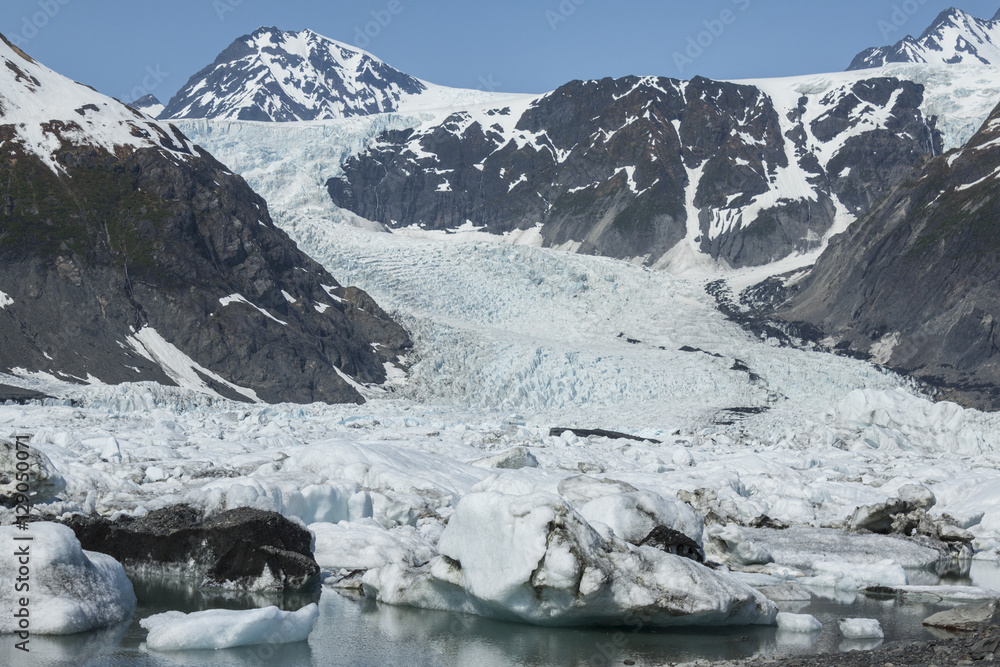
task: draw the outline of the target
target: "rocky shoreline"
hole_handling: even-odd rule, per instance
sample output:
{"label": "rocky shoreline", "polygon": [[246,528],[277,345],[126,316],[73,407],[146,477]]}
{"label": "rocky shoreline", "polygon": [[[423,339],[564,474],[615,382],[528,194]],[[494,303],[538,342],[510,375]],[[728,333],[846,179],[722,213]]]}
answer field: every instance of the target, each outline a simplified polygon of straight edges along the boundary
{"label": "rocky shoreline", "polygon": [[995,615],[992,620],[981,624],[975,631],[953,637],[919,642],[894,642],[869,651],[859,651],[779,658],[770,658],[759,656],[742,660],[718,662],[700,661],[685,663],[666,663],[678,667],[748,667],[762,665],[777,667],[952,667],[981,664],[986,665],[996,663],[1000,649],[1000,619]]}

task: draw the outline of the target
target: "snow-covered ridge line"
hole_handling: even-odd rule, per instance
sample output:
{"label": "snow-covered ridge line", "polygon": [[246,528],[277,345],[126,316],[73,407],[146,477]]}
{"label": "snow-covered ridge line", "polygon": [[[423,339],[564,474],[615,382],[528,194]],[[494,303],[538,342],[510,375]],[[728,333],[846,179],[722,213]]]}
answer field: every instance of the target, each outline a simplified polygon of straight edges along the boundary
{"label": "snow-covered ridge line", "polygon": [[7,141],[38,157],[57,174],[66,174],[54,156],[65,142],[77,146],[94,146],[113,154],[122,149],[157,148],[177,158],[186,159],[197,156],[193,145],[174,126],[159,122],[117,101],[69,79],[42,65],[13,46],[5,38],[0,40],[0,57],[4,62],[0,70],[0,107],[3,111],[0,126],[10,127],[11,136]]}
{"label": "snow-covered ridge line", "polygon": [[850,70],[880,67],[887,64],[900,62],[933,64],[953,66],[970,65],[982,65],[995,66],[1000,65],[1000,11],[990,20],[977,18],[960,9],[952,8],[942,12],[917,39],[909,35],[892,46],[870,48],[857,55],[850,65]]}
{"label": "snow-covered ridge line", "polygon": [[447,106],[469,105],[501,99],[505,95],[483,91],[449,88],[420,80],[395,69],[368,52],[307,30],[294,32],[264,27],[238,39],[217,58],[215,62],[193,76],[166,106],[160,117],[172,119],[204,118],[285,122],[335,119],[395,112],[409,113]]}

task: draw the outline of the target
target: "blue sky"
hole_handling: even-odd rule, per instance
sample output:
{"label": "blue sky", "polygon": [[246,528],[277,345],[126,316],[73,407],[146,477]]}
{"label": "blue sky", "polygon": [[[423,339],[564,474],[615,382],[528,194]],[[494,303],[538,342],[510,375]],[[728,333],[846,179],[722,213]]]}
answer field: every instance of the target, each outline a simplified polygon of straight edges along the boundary
{"label": "blue sky", "polygon": [[[860,49],[895,42],[909,33],[917,35],[950,3],[933,0],[682,0],[508,0],[502,3],[461,0],[85,0],[2,0],[0,30],[48,66],[105,93],[130,101],[138,92],[152,92],[164,101],[236,38],[266,24],[293,30],[308,28],[335,39],[362,46],[390,64],[419,78],[445,85],[517,92],[546,92],[572,79],[643,74],[688,78],[697,74],[722,79],[780,76],[843,70]],[[1000,0],[960,0],[954,4],[978,17],[991,18],[1000,6]]]}

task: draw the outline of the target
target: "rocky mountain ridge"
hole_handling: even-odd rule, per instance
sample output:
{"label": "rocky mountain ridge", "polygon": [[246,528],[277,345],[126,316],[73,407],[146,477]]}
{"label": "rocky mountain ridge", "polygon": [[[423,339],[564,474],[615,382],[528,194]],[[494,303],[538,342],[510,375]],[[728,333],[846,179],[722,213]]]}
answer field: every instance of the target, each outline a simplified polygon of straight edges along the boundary
{"label": "rocky mountain ridge", "polygon": [[40,374],[70,381],[115,383],[150,380],[169,385],[178,384],[236,400],[363,402],[357,386],[384,382],[387,368],[409,345],[409,336],[362,291],[343,287],[272,224],[265,202],[234,174],[177,130],[45,68],[5,40],[0,43],[0,147],[0,326],[5,344],[0,352],[0,371],[23,375]]}
{"label": "rocky mountain ridge", "polygon": [[200,118],[280,122],[327,120],[394,112],[409,107],[447,106],[465,101],[487,99],[495,94],[447,88],[428,83],[395,69],[367,52],[307,30],[296,32],[262,26],[252,34],[238,38],[209,65],[191,77],[185,86],[169,101],[158,117],[173,120]]}
{"label": "rocky mountain ridge", "polygon": [[387,131],[367,150],[350,158],[327,186],[335,205],[391,228],[414,227],[426,230],[480,229],[497,235],[536,229],[544,245],[632,260],[670,270],[699,254],[735,267],[762,265],[818,249],[844,219],[862,213],[888,188],[896,184],[923,157],[941,152],[943,143],[934,120],[923,115],[924,86],[894,77],[847,77],[813,92],[764,90],[760,85],[712,81],[701,77],[686,81],[650,77],[571,82],[554,92],[524,103],[473,108],[409,131]]}
{"label": "rocky mountain ridge", "polygon": [[990,20],[977,18],[960,9],[951,8],[942,12],[918,38],[908,35],[894,45],[869,48],[856,56],[849,67],[849,71],[879,67],[892,63],[999,66],[1000,62],[1000,11]]}
{"label": "rocky mountain ridge", "polygon": [[1000,273],[1000,105],[965,149],[929,160],[924,168],[892,191],[873,210],[833,242],[811,273],[775,311],[783,320],[811,325],[826,335],[826,346],[864,356],[940,388],[941,395],[975,407],[1000,410],[1000,300],[996,288]]}

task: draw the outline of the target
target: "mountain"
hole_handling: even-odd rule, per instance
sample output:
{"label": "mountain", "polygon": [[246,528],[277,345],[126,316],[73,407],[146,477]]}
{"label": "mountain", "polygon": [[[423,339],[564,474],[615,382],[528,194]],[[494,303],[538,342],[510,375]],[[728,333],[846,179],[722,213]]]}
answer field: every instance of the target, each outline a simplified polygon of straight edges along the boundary
{"label": "mountain", "polygon": [[154,118],[158,117],[162,112],[165,107],[154,95],[150,94],[142,97],[136,100],[129,105]]}
{"label": "mountain", "polygon": [[930,160],[925,167],[889,194],[872,212],[835,240],[797,292],[777,310],[782,319],[817,326],[831,346],[866,356],[940,387],[944,396],[979,408],[1000,409],[1000,237],[1000,107],[996,108],[983,127],[963,150]]}
{"label": "mountain", "polygon": [[880,67],[889,63],[966,64],[1000,66],[1000,12],[990,20],[979,19],[959,9],[952,8],[942,12],[919,38],[908,36],[894,45],[867,49],[856,56],[848,69],[855,70]]}
{"label": "mountain", "polygon": [[925,86],[895,77],[843,75],[836,79],[733,83],[697,78],[687,81],[650,77],[576,81],[540,97],[464,109],[410,130],[387,130],[347,161],[327,186],[334,205],[393,229],[480,230],[498,235],[536,229],[542,245],[638,261],[660,268],[677,269],[700,255],[737,267],[761,265],[818,249],[844,221],[865,211],[882,193],[900,181],[919,160],[942,150],[942,135],[924,112]]}
{"label": "mountain", "polygon": [[337,119],[397,111],[405,107],[446,105],[458,99],[479,99],[490,96],[481,92],[446,88],[427,83],[397,70],[368,53],[309,31],[291,32],[264,27],[249,35],[239,38],[218,56],[215,62],[194,75],[170,101],[160,116],[166,119],[204,118],[283,122]]}
{"label": "mountain", "polygon": [[110,383],[148,381],[184,385],[237,400],[362,402],[357,383],[384,383],[387,368],[409,345],[407,334],[362,291],[342,286],[273,225],[265,201],[207,152],[193,145],[180,131],[49,70],[3,39],[0,50],[0,209],[0,371],[21,374],[41,373],[67,380]]}

